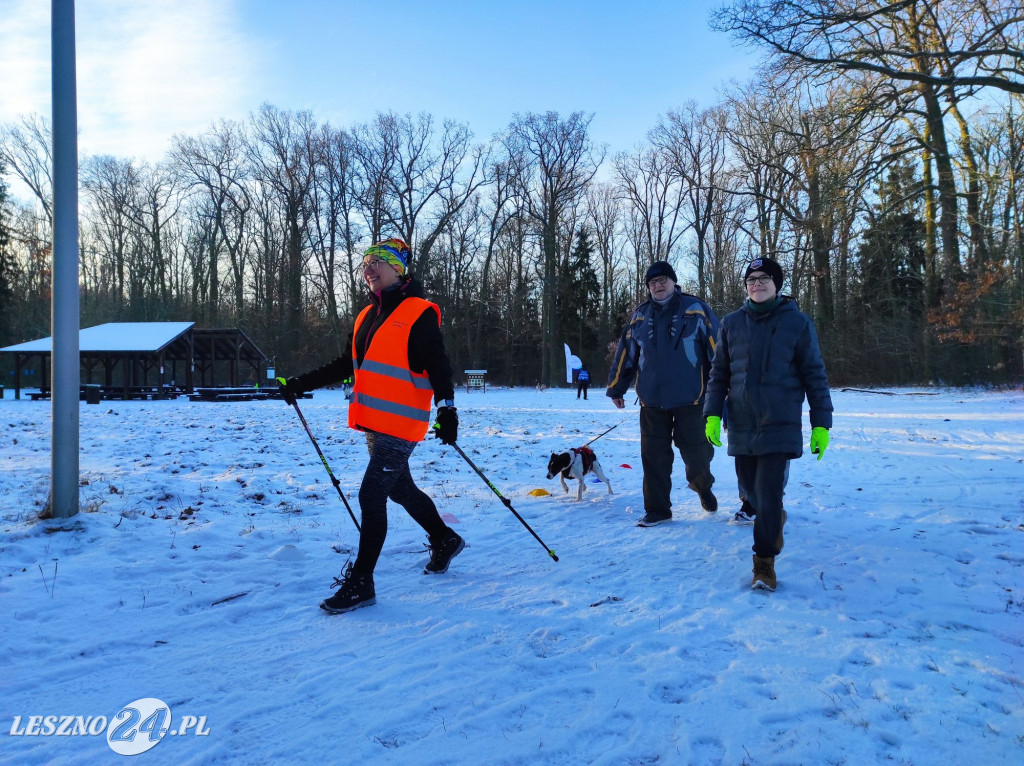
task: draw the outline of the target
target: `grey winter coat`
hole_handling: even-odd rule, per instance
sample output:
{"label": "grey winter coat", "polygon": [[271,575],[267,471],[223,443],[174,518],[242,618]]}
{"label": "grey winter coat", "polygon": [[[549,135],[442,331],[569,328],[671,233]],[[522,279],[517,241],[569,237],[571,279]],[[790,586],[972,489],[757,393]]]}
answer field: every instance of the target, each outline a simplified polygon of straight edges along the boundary
{"label": "grey winter coat", "polygon": [[675,293],[664,307],[649,299],[638,306],[623,330],[610,369],[606,395],[612,398],[623,398],[635,379],[637,394],[642,405],[670,409],[686,405],[700,405],[704,395],[720,321],[706,302],[694,296],[681,292],[677,286]]}
{"label": "grey winter coat", "polygon": [[795,299],[780,295],[780,302],[775,308],[763,313],[753,310],[748,302],[724,318],[712,367],[704,409],[705,416],[721,416],[728,402],[727,428],[728,454],[732,456],[784,453],[793,458],[801,457],[804,442],[801,427],[801,413],[805,395],[809,404],[811,427],[831,428],[833,408],[826,373],[813,323],[798,307]]}

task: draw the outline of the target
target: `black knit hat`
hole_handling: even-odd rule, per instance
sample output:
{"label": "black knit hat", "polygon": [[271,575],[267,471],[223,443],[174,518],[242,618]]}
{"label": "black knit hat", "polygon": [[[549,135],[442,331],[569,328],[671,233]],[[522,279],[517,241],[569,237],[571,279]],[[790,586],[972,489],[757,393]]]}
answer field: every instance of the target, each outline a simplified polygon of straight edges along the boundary
{"label": "black knit hat", "polygon": [[667,261],[657,261],[652,264],[647,271],[645,279],[645,284],[649,283],[652,279],[660,277],[667,277],[674,282],[678,281],[675,271]]}
{"label": "black knit hat", "polygon": [[776,261],[770,258],[759,258],[750,262],[747,267],[743,277],[744,281],[753,272],[761,271],[771,276],[776,288],[777,292],[781,290],[784,279],[784,273],[780,264]]}

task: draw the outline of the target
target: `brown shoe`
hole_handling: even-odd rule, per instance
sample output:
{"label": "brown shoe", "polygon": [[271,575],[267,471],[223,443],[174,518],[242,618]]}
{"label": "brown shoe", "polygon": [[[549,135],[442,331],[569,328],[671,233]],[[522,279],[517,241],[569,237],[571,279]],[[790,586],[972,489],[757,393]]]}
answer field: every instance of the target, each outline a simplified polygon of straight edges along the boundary
{"label": "brown shoe", "polygon": [[708,489],[699,490],[698,493],[701,505],[704,510],[709,513],[715,513],[718,509],[718,500],[709,487]]}
{"label": "brown shoe", "polygon": [[753,558],[753,577],[751,583],[751,589],[764,589],[770,591],[775,591],[777,586],[777,580],[774,568],[774,557],[760,557],[755,555]]}

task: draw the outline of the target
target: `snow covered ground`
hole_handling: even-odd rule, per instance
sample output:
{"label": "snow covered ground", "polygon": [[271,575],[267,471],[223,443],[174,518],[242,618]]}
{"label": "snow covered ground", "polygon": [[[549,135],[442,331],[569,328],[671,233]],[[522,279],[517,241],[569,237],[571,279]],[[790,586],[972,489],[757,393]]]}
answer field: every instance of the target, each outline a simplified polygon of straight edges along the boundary
{"label": "snow covered ground", "polygon": [[[139,763],[566,764],[1003,764],[1024,763],[1024,400],[1021,391],[899,390],[896,395],[833,391],[836,413],[831,446],[821,463],[807,455],[791,467],[785,552],[777,561],[780,588],[773,594],[749,590],[751,527],[731,522],[738,504],[731,458],[716,449],[718,514],[702,512],[676,461],[673,522],[650,530],[634,526],[643,513],[636,406],[616,411],[599,389],[585,402],[567,390],[495,389],[459,395],[461,445],[561,560],[555,562],[455,451],[430,439],[412,455],[414,475],[469,544],[444,576],[422,576],[425,537],[400,509],[391,509],[389,537],[375,577],[378,605],[333,617],[317,608],[357,541],[356,531],[293,410],[282,403],[105,402],[81,407],[82,513],[70,520],[42,522],[35,518],[49,485],[50,404],[7,398],[0,402],[0,764],[121,762],[105,735],[29,736],[66,716],[71,729],[103,715],[119,735],[139,727],[138,742],[149,742],[145,703],[136,722],[121,708],[148,697],[167,703],[173,732],[137,758]],[[300,406],[353,506],[365,458],[363,439],[345,426],[346,403],[339,392],[319,392]],[[548,454],[582,444],[623,420],[593,445],[615,490],[592,482],[581,504],[544,476]]]}

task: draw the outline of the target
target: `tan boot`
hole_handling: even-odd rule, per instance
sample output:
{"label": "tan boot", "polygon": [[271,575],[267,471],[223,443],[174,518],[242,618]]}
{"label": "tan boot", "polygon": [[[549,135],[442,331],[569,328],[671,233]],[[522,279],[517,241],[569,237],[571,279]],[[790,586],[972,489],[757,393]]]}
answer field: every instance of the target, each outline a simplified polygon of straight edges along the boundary
{"label": "tan boot", "polygon": [[774,568],[774,557],[759,557],[755,555],[753,558],[753,577],[751,583],[751,589],[765,589],[769,591],[775,591],[777,586],[777,580]]}

